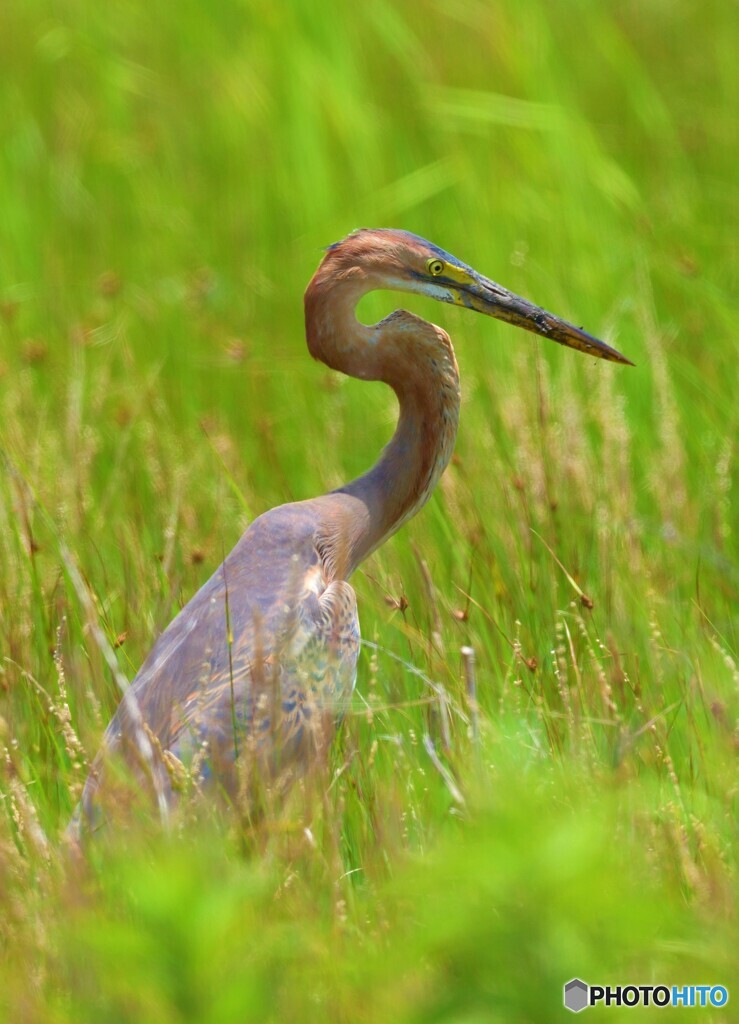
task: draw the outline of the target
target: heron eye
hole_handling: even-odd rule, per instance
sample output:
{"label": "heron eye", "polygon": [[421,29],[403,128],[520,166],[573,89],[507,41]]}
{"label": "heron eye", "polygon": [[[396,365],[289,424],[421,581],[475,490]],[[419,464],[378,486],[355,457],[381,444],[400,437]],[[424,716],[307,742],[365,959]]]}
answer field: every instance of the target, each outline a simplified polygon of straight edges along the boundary
{"label": "heron eye", "polygon": [[432,276],[438,276],[444,271],[444,262],[437,258],[432,258],[427,261],[427,269]]}

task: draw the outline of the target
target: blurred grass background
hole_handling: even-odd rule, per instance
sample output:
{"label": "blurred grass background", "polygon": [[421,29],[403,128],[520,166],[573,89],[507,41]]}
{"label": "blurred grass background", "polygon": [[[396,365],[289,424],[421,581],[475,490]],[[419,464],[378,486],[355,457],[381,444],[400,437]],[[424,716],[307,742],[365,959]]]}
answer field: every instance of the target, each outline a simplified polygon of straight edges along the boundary
{"label": "blurred grass background", "polygon": [[[575,974],[593,983],[731,983],[736,976],[737,658],[736,380],[738,19],[735,5],[717,2],[545,0],[340,4],[298,0],[91,4],[78,0],[6,0],[0,12],[0,797],[0,1007],[9,1021],[540,1021],[564,1018],[560,986]],[[301,295],[324,247],[357,226],[398,226],[420,233],[514,290],[611,341],[638,364],[632,370],[594,362],[464,312],[403,296],[403,305],[446,326],[456,343],[465,395],[457,454],[431,504],[355,576],[365,640],[354,713],[347,717],[326,774],[309,781],[255,833],[224,822],[182,825],[176,841],[136,828],[97,849],[85,869],[66,864],[60,838],[118,694],[96,630],[101,628],[130,679],[161,629],[215,568],[253,517],[275,504],[324,492],[367,468],[393,429],[395,402],[383,387],[344,380],[311,361],[304,346]],[[474,648],[480,712],[476,741],[459,648]],[[366,298],[360,315],[375,320],[399,304],[397,295]],[[731,1020],[731,1005],[702,1019]]]}

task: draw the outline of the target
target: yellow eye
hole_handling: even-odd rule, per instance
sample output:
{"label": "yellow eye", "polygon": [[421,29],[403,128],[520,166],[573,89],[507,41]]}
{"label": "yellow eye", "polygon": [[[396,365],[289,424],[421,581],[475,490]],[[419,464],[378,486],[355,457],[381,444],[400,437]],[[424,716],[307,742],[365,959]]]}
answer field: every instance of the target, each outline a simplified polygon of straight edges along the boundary
{"label": "yellow eye", "polygon": [[426,264],[428,272],[433,276],[439,276],[443,271],[445,265],[443,261],[437,258],[430,258]]}

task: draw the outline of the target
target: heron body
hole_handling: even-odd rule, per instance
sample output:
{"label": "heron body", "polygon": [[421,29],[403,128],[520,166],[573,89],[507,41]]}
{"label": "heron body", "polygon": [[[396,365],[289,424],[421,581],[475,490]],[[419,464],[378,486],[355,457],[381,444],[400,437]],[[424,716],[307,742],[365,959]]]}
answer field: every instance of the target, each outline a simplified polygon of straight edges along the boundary
{"label": "heron body", "polygon": [[200,778],[233,799],[238,798],[245,765],[271,780],[283,772],[300,773],[325,749],[354,688],[360,636],[355,594],[348,580],[359,564],[424,506],[452,455],[459,420],[460,382],[453,346],[445,330],[401,309],[372,326],[357,322],[354,307],[364,294],[377,288],[413,292],[474,309],[607,360],[629,362],[609,346],[500,287],[436,246],[406,231],[361,229],[328,249],[305,294],[306,335],[310,354],[332,368],[359,379],[383,381],[394,389],[400,407],[396,432],[370,471],[327,495],[274,508],[254,521],[216,572],[159,637],[116,712],[84,790],[76,825],[95,824],[104,801],[108,760],[118,755],[148,778],[164,807],[173,803],[172,764],[186,767],[198,759]]}

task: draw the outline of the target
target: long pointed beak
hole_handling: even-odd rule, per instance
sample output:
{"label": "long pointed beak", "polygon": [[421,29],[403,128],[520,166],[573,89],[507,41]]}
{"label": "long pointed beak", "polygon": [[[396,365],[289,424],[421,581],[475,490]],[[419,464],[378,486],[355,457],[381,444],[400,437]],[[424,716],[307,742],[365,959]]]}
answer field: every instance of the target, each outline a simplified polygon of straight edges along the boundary
{"label": "long pointed beak", "polygon": [[628,365],[635,365],[615,349],[579,328],[540,308],[481,275],[475,273],[473,282],[451,288],[454,303],[493,317],[549,339],[558,343],[606,360]]}

